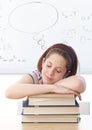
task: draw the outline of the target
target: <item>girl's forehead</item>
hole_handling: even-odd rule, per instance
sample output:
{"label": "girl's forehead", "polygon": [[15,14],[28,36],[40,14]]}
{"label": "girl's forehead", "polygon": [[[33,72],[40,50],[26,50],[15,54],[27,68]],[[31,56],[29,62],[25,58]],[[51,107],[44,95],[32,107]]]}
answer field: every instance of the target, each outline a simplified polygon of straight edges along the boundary
{"label": "girl's forehead", "polygon": [[61,67],[64,66],[66,66],[67,61],[66,60],[63,56],[57,54],[53,54],[51,55],[47,58],[47,62],[48,62]]}
{"label": "girl's forehead", "polygon": [[52,58],[56,59],[54,60],[61,59],[63,58],[65,61],[66,59],[65,60],[64,56],[61,55],[57,53],[52,53],[52,55],[51,53],[47,59],[54,59]]}

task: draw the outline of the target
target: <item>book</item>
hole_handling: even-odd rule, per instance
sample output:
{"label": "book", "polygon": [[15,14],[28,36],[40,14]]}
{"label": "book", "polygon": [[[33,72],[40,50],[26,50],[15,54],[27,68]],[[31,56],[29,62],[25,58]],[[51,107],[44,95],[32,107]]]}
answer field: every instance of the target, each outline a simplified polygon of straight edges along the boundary
{"label": "book", "polygon": [[42,97],[66,97],[75,98],[75,95],[71,93],[65,93],[61,94],[51,93],[47,93],[45,94],[40,94],[29,96],[28,97],[29,99],[33,97],[37,98]]}
{"label": "book", "polygon": [[22,130],[79,130],[79,123],[22,123]]}
{"label": "book", "polygon": [[79,114],[79,103],[78,103],[76,99],[75,101],[75,105],[70,106],[72,105],[68,106],[70,105],[62,105],[64,106],[61,105],[57,106],[57,105],[53,107],[54,106],[29,106],[28,104],[28,100],[23,100],[22,103],[22,114]]}
{"label": "book", "polygon": [[59,122],[64,123],[78,123],[80,118],[79,115],[75,114],[72,114],[68,115],[70,114],[64,115],[65,114],[61,115],[62,114],[54,115],[51,114],[47,115],[34,115],[28,114],[30,115],[22,115],[22,123],[28,123],[37,122],[35,123],[39,122],[43,123],[44,122],[53,122],[57,123],[55,122],[61,123]]}
{"label": "book", "polygon": [[33,105],[38,106],[48,106],[49,104],[49,106],[64,105],[75,105],[75,95],[73,94],[38,94],[40,95],[36,95],[30,96],[28,98],[28,105],[35,106]]}

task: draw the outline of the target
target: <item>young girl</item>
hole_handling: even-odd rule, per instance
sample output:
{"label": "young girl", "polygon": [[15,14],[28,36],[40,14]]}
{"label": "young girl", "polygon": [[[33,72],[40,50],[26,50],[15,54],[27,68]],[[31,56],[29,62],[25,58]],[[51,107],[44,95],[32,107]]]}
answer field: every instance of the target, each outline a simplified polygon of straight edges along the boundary
{"label": "young girl", "polygon": [[78,61],[77,56],[73,48],[67,45],[61,43],[57,43],[48,48],[43,54],[38,61],[37,70],[34,70],[31,74],[27,74],[23,76],[20,80],[8,87],[5,94],[7,98],[16,99],[22,98],[28,96],[39,94],[50,93],[61,93],[59,94],[66,93],[73,93],[77,96],[78,96],[81,101],[81,96],[80,94],[85,91],[86,87],[85,81],[83,77],[75,74],[77,73]]}

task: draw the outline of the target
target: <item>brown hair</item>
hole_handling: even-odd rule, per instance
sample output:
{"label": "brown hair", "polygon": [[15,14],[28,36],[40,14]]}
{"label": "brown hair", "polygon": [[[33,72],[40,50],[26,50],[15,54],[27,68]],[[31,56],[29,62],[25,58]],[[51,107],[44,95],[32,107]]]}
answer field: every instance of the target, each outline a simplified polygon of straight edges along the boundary
{"label": "brown hair", "polygon": [[48,58],[52,53],[56,53],[63,56],[67,61],[67,65],[66,68],[67,66],[67,71],[68,75],[65,77],[69,76],[73,76],[72,75],[76,74],[77,70],[78,62],[77,56],[73,48],[65,44],[61,43],[56,43],[58,44],[55,44],[50,47],[43,53],[38,62],[37,66],[39,71],[41,72],[42,68],[42,64],[43,58]]}

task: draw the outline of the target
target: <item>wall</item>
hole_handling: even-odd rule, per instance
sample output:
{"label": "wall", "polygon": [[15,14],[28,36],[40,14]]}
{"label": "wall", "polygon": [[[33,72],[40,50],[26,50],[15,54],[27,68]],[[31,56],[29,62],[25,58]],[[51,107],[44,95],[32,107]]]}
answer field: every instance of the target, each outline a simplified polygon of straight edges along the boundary
{"label": "wall", "polygon": [[91,52],[92,44],[92,9],[91,4],[92,6],[92,1],[90,0],[57,0],[43,0],[36,0],[4,0],[0,2],[0,73],[3,74],[16,73],[14,74],[28,73],[36,67],[37,61],[40,56],[48,47],[54,43],[61,42],[72,46],[75,50],[78,55],[80,66],[79,72],[82,73],[87,74],[92,73],[92,60],[90,60],[90,55],[92,55],[92,50]]}
{"label": "wall", "polygon": [[[90,101],[90,103],[92,103],[91,98],[92,95],[90,90],[91,90],[92,68],[92,60],[90,60],[92,53],[92,18],[92,1],[90,0],[43,0],[36,0],[3,0],[1,1],[0,2],[0,75],[0,101],[1,105],[0,110],[0,115],[5,114],[17,114],[17,107],[18,100],[12,100],[6,99],[4,94],[6,89],[11,83],[15,81],[22,76],[21,75],[21,74],[30,72],[36,67],[36,63],[39,57],[48,47],[54,43],[61,42],[65,43],[72,46],[74,48],[78,55],[80,66],[80,68],[79,73],[83,74],[87,81],[87,88],[86,92],[82,94],[83,100],[84,101]],[[91,111],[92,109],[92,104],[91,106]]]}

